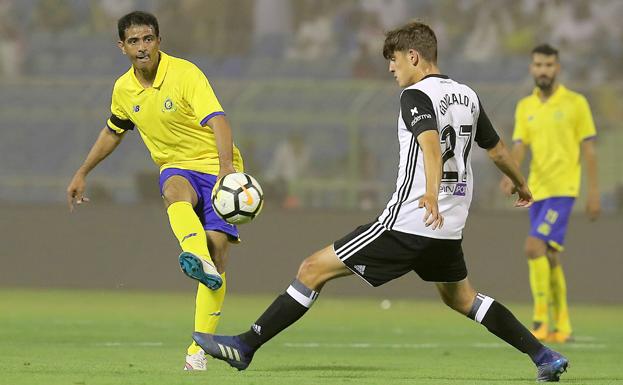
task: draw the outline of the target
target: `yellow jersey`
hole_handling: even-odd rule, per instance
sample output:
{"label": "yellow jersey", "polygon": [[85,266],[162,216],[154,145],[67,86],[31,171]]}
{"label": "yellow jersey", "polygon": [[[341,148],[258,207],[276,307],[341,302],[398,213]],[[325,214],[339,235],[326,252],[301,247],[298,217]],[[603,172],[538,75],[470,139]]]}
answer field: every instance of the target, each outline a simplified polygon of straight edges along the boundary
{"label": "yellow jersey", "polygon": [[[112,95],[111,116],[107,123],[108,128],[118,133],[137,128],[155,163],[160,166],[160,171],[169,168],[179,168],[217,175],[219,171],[219,161],[214,132],[207,124],[208,120],[217,115],[224,115],[223,110],[203,72],[192,63],[160,52],[160,60],[152,87],[144,88],[139,82],[132,67],[115,82]],[[238,171],[243,171],[243,162],[238,148],[234,144],[233,153],[233,166]]]}
{"label": "yellow jersey", "polygon": [[536,88],[532,94],[520,100],[516,108],[513,141],[520,141],[529,146],[532,154],[528,183],[536,201],[554,197],[577,197],[580,189],[581,168],[580,155],[581,142],[596,136],[596,131],[589,105],[585,97],[560,85],[547,101],[542,102]]}

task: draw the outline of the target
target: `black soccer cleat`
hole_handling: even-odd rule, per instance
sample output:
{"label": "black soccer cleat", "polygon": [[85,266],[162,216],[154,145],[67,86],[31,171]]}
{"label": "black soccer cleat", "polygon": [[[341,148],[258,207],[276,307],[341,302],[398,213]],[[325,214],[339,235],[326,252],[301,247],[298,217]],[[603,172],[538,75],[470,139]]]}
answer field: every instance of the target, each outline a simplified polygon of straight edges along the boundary
{"label": "black soccer cleat", "polygon": [[537,365],[537,382],[559,382],[561,376],[567,369],[569,365],[568,359],[558,353],[554,351],[550,350],[551,355],[551,359],[547,362]]}
{"label": "black soccer cleat", "polygon": [[193,339],[203,350],[207,354],[217,359],[225,361],[231,366],[241,371],[247,368],[251,362],[255,351],[252,350],[236,336],[226,336],[207,334],[208,333],[193,332]]}

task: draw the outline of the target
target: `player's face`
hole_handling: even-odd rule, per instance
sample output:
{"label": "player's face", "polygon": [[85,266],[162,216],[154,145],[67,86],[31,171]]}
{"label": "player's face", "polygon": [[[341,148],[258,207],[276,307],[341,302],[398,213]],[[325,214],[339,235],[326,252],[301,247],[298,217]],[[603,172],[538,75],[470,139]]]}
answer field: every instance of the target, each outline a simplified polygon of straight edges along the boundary
{"label": "player's face", "polygon": [[530,71],[535,81],[536,86],[540,89],[544,90],[548,90],[552,88],[560,71],[560,64],[556,55],[547,55],[536,53],[532,57],[532,62],[530,67]]}
{"label": "player's face", "polygon": [[417,78],[415,70],[415,65],[414,60],[418,60],[413,56],[417,54],[412,51],[406,52],[395,51],[393,55],[390,57],[389,64],[389,72],[391,72],[400,87],[407,87],[417,82]]}
{"label": "player's face", "polygon": [[124,54],[126,54],[134,67],[139,70],[151,70],[157,68],[159,56],[158,54],[160,41],[160,37],[156,36],[155,32],[152,26],[146,25],[132,25],[125,30],[125,40],[117,42]]}

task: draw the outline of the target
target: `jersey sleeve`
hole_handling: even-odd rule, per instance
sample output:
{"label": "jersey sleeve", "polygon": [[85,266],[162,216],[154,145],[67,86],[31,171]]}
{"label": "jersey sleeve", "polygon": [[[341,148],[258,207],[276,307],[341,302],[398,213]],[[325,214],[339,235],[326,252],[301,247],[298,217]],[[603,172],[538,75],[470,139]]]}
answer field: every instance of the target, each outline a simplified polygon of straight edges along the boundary
{"label": "jersey sleeve", "polygon": [[120,96],[114,87],[112,95],[111,110],[111,115],[107,122],[107,128],[116,133],[120,134],[128,130],[133,130],[135,125],[129,118],[123,108],[119,100]]}
{"label": "jersey sleeve", "polygon": [[517,105],[515,112],[515,124],[512,139],[513,142],[521,142],[525,144],[529,144],[530,142],[529,134],[526,123],[524,108],[521,100]]}
{"label": "jersey sleeve", "polygon": [[592,115],[589,104],[585,97],[581,96],[577,104],[578,104],[577,110],[578,112],[578,123],[576,127],[576,131],[579,141],[581,141],[592,138],[596,136],[596,130]]}
{"label": "jersey sleeve", "polygon": [[190,106],[199,120],[199,122],[203,127],[212,117],[225,114],[207,78],[199,68],[194,67],[184,77],[185,83],[183,89],[184,94],[183,97]]}
{"label": "jersey sleeve", "polygon": [[408,89],[402,92],[400,103],[401,105],[401,112],[402,118],[408,130],[412,132],[415,137],[419,136],[423,132],[429,130],[437,130],[436,114],[431,99],[425,93],[417,89]]}
{"label": "jersey sleeve", "polygon": [[500,139],[497,133],[487,115],[483,107],[479,101],[479,115],[477,123],[476,132],[474,139],[478,145],[480,147],[484,149],[490,149],[497,145]]}

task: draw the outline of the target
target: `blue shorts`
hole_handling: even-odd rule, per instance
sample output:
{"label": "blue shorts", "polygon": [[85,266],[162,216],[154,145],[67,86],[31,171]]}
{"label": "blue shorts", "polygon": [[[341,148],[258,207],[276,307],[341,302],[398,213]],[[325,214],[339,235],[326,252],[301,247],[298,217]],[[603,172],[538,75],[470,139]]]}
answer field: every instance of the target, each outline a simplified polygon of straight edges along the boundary
{"label": "blue shorts", "polygon": [[217,176],[215,175],[188,170],[173,168],[167,168],[161,172],[159,179],[160,192],[163,196],[163,186],[167,179],[175,175],[181,176],[188,180],[198,196],[198,201],[194,209],[202,224],[205,230],[219,231],[227,234],[231,242],[239,242],[239,234],[236,226],[226,222],[215,213],[211,201],[211,196],[212,190],[216,182]]}
{"label": "blue shorts", "polygon": [[529,235],[545,241],[548,246],[559,251],[563,251],[564,240],[570,215],[574,204],[575,198],[571,197],[554,197],[534,202],[529,210],[531,229]]}

